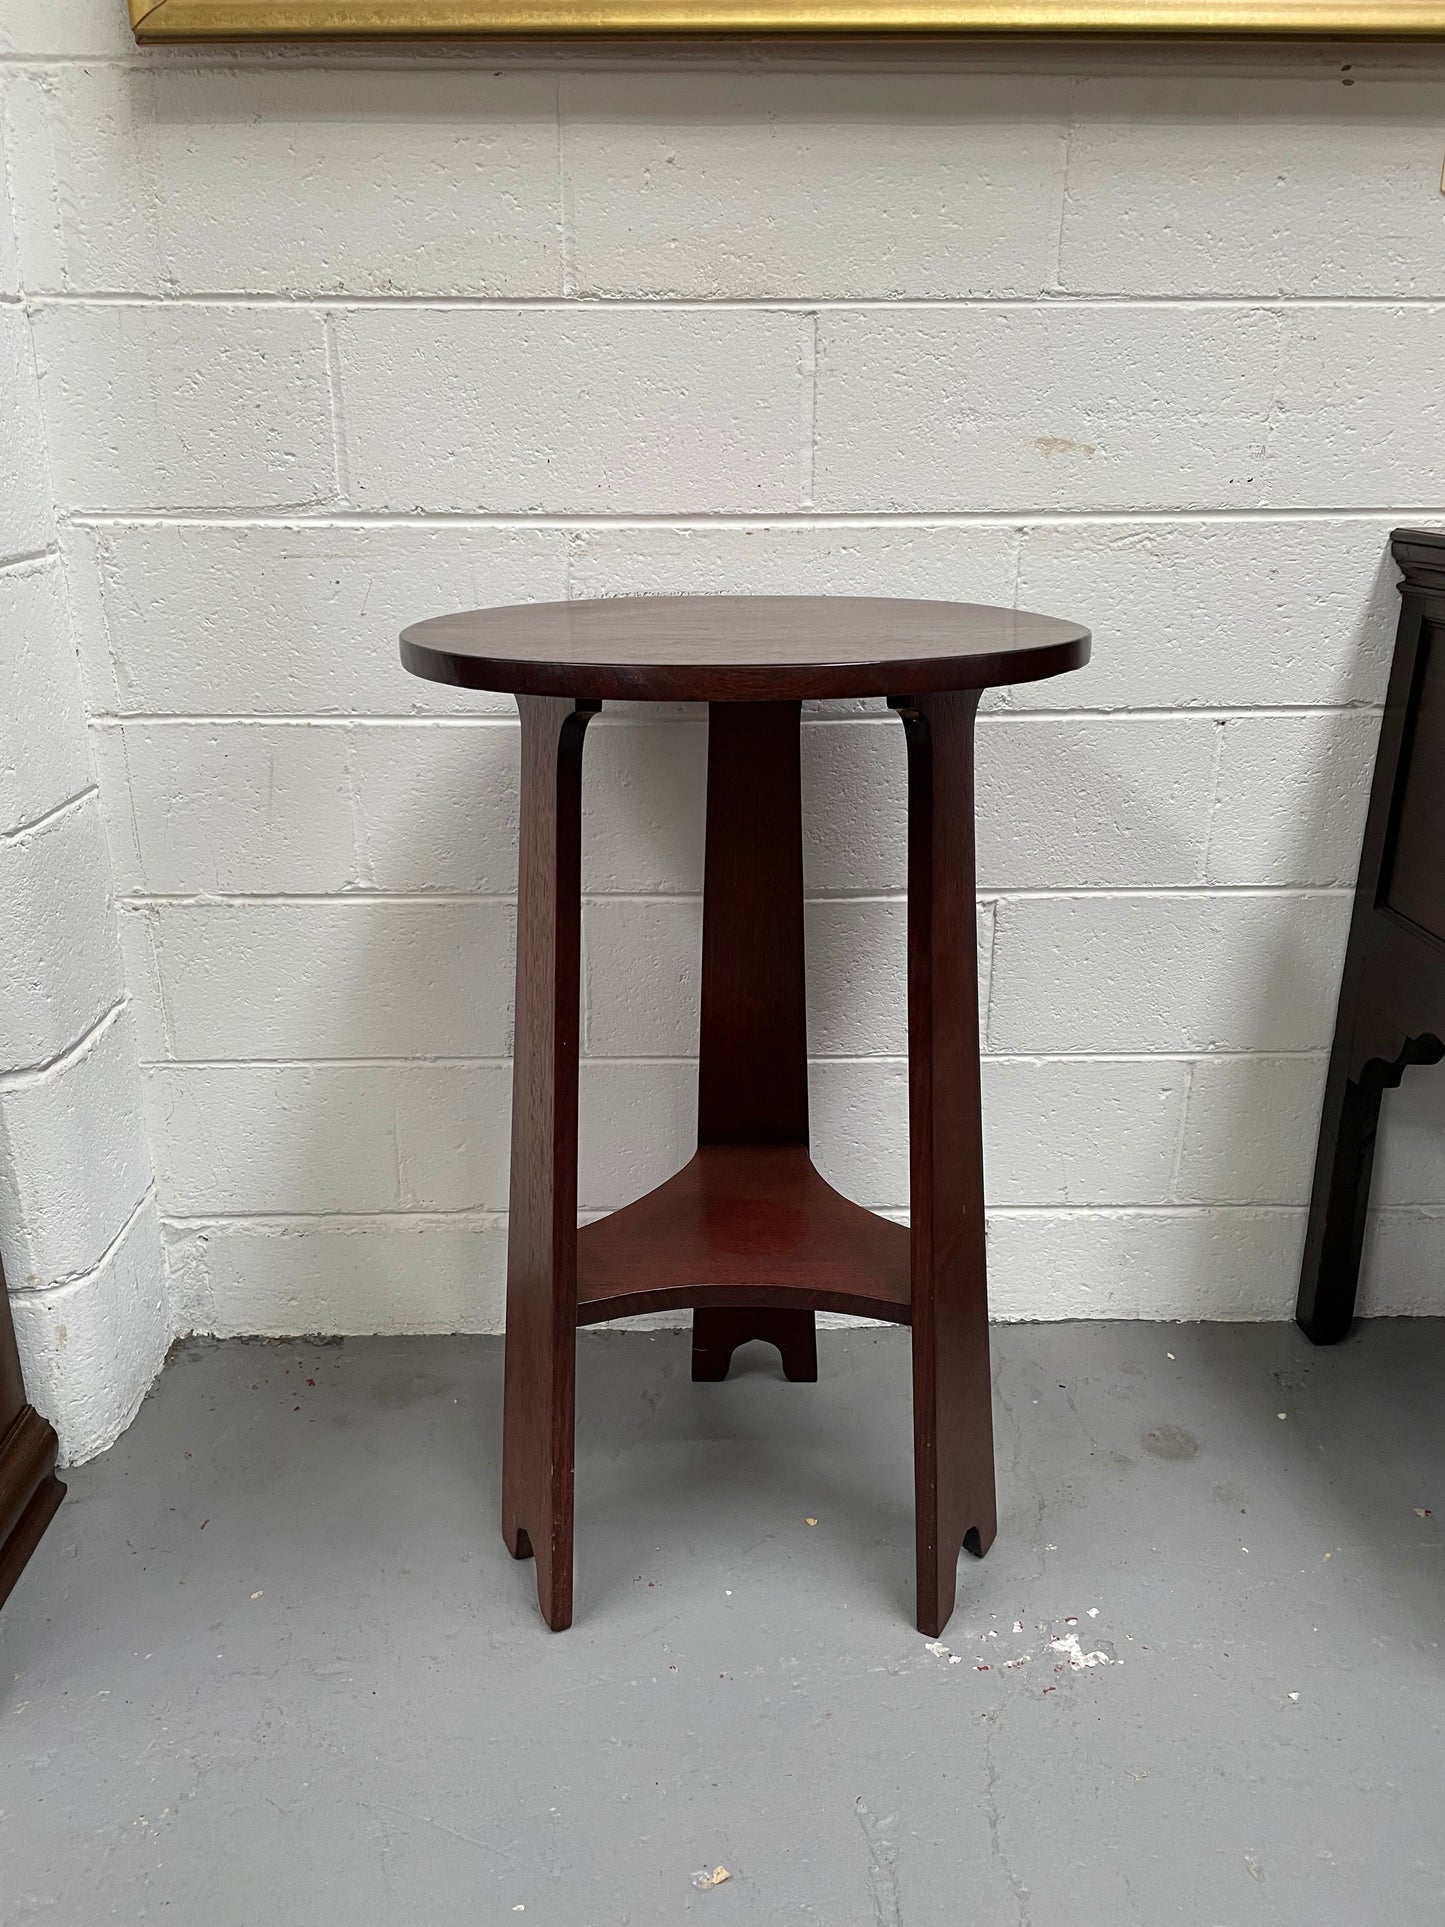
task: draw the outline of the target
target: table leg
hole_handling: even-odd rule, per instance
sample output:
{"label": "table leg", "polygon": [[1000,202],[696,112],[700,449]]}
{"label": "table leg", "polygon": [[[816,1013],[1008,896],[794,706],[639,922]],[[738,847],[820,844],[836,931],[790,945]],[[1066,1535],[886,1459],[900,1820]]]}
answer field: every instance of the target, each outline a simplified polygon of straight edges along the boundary
{"label": "table leg", "polygon": [[[699,1144],[808,1143],[799,702],[735,703],[710,703],[699,1079]],[[817,1374],[814,1313],[803,1310],[753,1310],[729,1307],[694,1311],[692,1377],[701,1381],[725,1379],[734,1348],[754,1338],[777,1345],[789,1380],[814,1380]]]}
{"label": "table leg", "polygon": [[1337,1046],[1331,1057],[1326,1086],[1296,1312],[1297,1322],[1315,1344],[1336,1343],[1346,1335],[1352,1323],[1369,1201],[1370,1185],[1382,1091],[1379,1082],[1367,1085],[1350,1078],[1346,1052]]}
{"label": "table leg", "polygon": [[514,1558],[536,1557],[540,1611],[553,1631],[571,1624],[575,1422],[577,1115],[579,1030],[581,778],[584,726],[600,705],[549,697],[520,696],[521,730],[520,840],[503,1449],[503,1531]]}
{"label": "table leg", "polygon": [[57,1443],[55,1431],[26,1400],[4,1272],[0,1266],[0,1606],[5,1601],[67,1490],[55,1475]]}
{"label": "table leg", "polygon": [[889,699],[904,721],[908,760],[908,973],[911,1170],[911,1273],[918,1629],[933,1638],[941,1634],[954,1609],[959,1548],[983,1555],[996,1533],[979,1071],[973,804],[973,730],[977,692],[922,697]]}
{"label": "table leg", "polygon": [[1407,1067],[1437,1065],[1445,1054],[1441,1039],[1428,1029],[1408,1036],[1380,1012],[1378,995],[1351,977],[1349,964],[1327,1075],[1296,1309],[1296,1321],[1314,1344],[1336,1344],[1348,1334],[1353,1320],[1367,1221],[1379,1115],[1384,1090],[1398,1087]]}

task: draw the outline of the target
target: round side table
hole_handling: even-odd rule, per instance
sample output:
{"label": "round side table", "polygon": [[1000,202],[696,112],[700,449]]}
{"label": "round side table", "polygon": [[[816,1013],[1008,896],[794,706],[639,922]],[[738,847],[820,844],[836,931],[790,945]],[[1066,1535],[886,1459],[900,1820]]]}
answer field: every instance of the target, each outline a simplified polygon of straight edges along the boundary
{"label": "round side table", "polygon": [[[514,1557],[535,1556],[540,1610],[553,1630],[571,1624],[576,1328],[634,1313],[693,1308],[693,1378],[724,1378],[735,1346],[757,1337],[777,1345],[789,1379],[816,1378],[814,1313],[821,1308],[909,1324],[912,1333],[918,1628],[936,1638],[953,1612],[959,1548],[982,1555],[996,1534],[987,1311],[977,998],[972,725],[982,689],[1067,672],[1088,660],[1088,630],[1050,617],[967,604],[866,598],[678,597],[539,604],[423,620],[402,633],[402,661],[413,674],[446,684],[515,694],[521,716],[521,812],[504,1420],[503,1531]],[[606,700],[707,702],[709,719],[697,1154],[648,1196],[579,1231],[577,1223],[581,762],[585,726]],[[808,1147],[799,719],[803,699],[884,696],[903,721],[908,755],[908,1012],[911,1229],[883,1219],[840,1196],[812,1167]]]}

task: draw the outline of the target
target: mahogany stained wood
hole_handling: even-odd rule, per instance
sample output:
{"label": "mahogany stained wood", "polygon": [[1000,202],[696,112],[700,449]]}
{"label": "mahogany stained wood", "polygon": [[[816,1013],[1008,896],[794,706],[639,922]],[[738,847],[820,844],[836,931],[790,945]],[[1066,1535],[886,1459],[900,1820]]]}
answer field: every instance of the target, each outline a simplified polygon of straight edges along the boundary
{"label": "mahogany stained wood", "polygon": [[1401,611],[1380,736],[1325,1090],[1296,1314],[1303,1331],[1316,1343],[1335,1343],[1346,1335],[1353,1321],[1381,1101],[1410,1066],[1435,1064],[1445,1057],[1445,533],[1399,530],[1392,537],[1392,553],[1403,574]]}
{"label": "mahogany stained wood", "polygon": [[1445,631],[1428,621],[1422,626],[1401,748],[1394,825],[1382,887],[1383,905],[1439,943],[1445,943]]}
{"label": "mahogany stained wood", "polygon": [[[699,1054],[698,1145],[808,1143],[808,1111],[803,889],[800,704],[738,702],[709,705],[706,834]],[[693,1332],[693,1377],[713,1380],[724,1349],[764,1336],[795,1360],[811,1356],[816,1377],[815,1321],[809,1309],[781,1313],[758,1308],[751,1329],[740,1310],[698,1309]]]}
{"label": "mahogany stained wood", "polygon": [[579,1040],[581,764],[583,734],[593,707],[558,698],[520,698],[522,732],[520,849],[504,1406],[503,1531],[514,1557],[536,1557],[538,1598],[546,1623],[556,1631],[571,1624],[575,1398],[577,1081]]}
{"label": "mahogany stained wood", "polygon": [[475,689],[609,699],[685,701],[784,701],[942,691],[1035,680],[1081,666],[1088,657],[1088,630],[1051,617],[978,605],[876,598],[703,596],[615,599],[528,605],[436,617],[412,625],[402,633],[402,660],[413,673],[431,680]]}
{"label": "mahogany stained wood", "polygon": [[709,723],[699,1070],[698,1137],[701,1144],[749,1142],[808,1144],[808,1115],[799,703],[711,704]]}
{"label": "mahogany stained wood", "polygon": [[67,1487],[56,1477],[57,1439],[54,1430],[26,1401],[3,1270],[0,1266],[0,1604],[4,1603],[64,1496]]}
{"label": "mahogany stained wood", "polygon": [[621,1316],[701,1305],[826,1310],[909,1322],[909,1233],[844,1198],[816,1172],[805,1146],[702,1145],[692,1160],[662,1186],[617,1212],[583,1227],[578,1237],[578,1321],[588,1325]]}
{"label": "mahogany stained wood", "polygon": [[735,1351],[746,1342],[761,1341],[777,1348],[785,1379],[791,1382],[816,1382],[818,1377],[815,1318],[811,1311],[750,1308],[700,1307],[694,1312],[692,1378],[699,1382],[722,1382],[727,1378]]}
{"label": "mahogany stained wood", "polygon": [[[971,734],[980,689],[1074,669],[1088,659],[1088,631],[1049,618],[964,605],[843,598],[668,598],[486,611],[423,622],[405,632],[402,658],[415,673],[448,683],[517,693],[523,741],[503,1525],[514,1554],[536,1554],[539,1603],[551,1627],[571,1621],[575,1327],[638,1312],[693,1308],[695,1378],[724,1378],[736,1346],[756,1338],[778,1346],[788,1378],[816,1377],[815,1311],[857,1312],[913,1326],[918,1625],[936,1637],[953,1609],[958,1550],[985,1551],[995,1532],[979,1102]],[[609,698],[708,701],[710,712],[697,1154],[646,1198],[576,1230],[580,772],[585,715]],[[808,1145],[798,704],[809,697],[887,695],[904,720],[909,768],[909,1028],[912,1232],[845,1200],[812,1166]]]}
{"label": "mahogany stained wood", "polygon": [[973,793],[973,729],[977,693],[892,699],[904,723],[908,755],[908,991],[912,1346],[918,1625],[936,1639],[953,1613],[959,1550],[983,1556],[996,1534],[986,1270],[979,1047]]}

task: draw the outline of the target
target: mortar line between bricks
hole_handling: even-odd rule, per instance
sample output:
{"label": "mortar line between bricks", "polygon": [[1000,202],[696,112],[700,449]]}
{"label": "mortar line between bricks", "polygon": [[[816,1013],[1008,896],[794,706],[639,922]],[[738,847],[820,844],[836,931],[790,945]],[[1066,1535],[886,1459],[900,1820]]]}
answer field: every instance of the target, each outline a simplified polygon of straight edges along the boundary
{"label": "mortar line between bricks", "polygon": [[335,315],[327,312],[323,317],[323,350],[328,396],[334,484],[337,509],[343,509],[349,501],[350,486],[348,446],[345,422],[345,405],[341,374],[339,345],[336,339]]}
{"label": "mortar line between bricks", "polygon": [[[116,896],[117,904],[136,909],[152,906],[203,907],[386,905],[413,907],[468,904],[486,907],[513,908],[516,896],[502,893],[432,892],[389,892],[354,890],[347,892],[299,892],[127,893]],[[1138,885],[1074,886],[1067,888],[1010,888],[981,881],[977,888],[980,899],[1002,901],[1070,901],[1084,899],[1152,900],[1156,898],[1212,900],[1216,899],[1353,898],[1354,885]],[[696,905],[703,901],[698,891],[648,892],[593,891],[583,892],[583,905],[629,904]],[[852,903],[905,904],[905,890],[809,895],[803,901],[809,905]]]}
{"label": "mortar line between bricks", "polygon": [[[989,1054],[993,1012],[1000,923],[998,899],[993,899],[988,928],[988,945],[986,993],[980,1005],[977,980],[975,975],[975,1012],[980,1031],[980,1056]],[[979,896],[975,886],[976,912]],[[904,895],[905,905],[907,899],[905,890]]]}
{"label": "mortar line between bricks", "polygon": [[62,1072],[83,1055],[95,1041],[108,1030],[126,1008],[129,1000],[127,995],[123,995],[74,1041],[52,1057],[34,1065],[13,1067],[0,1074],[0,1092],[12,1090]]}
{"label": "mortar line between bricks", "polygon": [[[86,721],[94,728],[153,726],[331,727],[352,730],[370,727],[436,729],[518,728],[518,716],[500,713],[424,715],[392,713],[353,716],[326,712],[217,714],[133,710],[120,712],[95,712]],[[1384,707],[1378,702],[1238,706],[1134,706],[1112,709],[1073,707],[981,710],[979,727],[1061,721],[1124,723],[1175,720],[1217,721],[1256,718],[1263,720],[1327,716],[1378,716]],[[598,729],[651,728],[666,723],[699,728],[706,722],[699,705],[659,705],[657,714],[611,713],[607,709],[590,725],[589,736]],[[896,719],[891,712],[879,710],[836,714],[804,714],[802,721],[806,728],[868,727],[896,731]]]}
{"label": "mortar line between bricks", "polygon": [[14,844],[44,830],[57,820],[79,809],[90,799],[99,796],[98,786],[93,782],[36,817],[0,832],[0,845]]}
{"label": "mortar line between bricks", "polygon": [[[423,1205],[412,1210],[379,1209],[374,1211],[342,1208],[310,1212],[266,1211],[217,1211],[201,1214],[161,1214],[162,1226],[181,1230],[200,1229],[212,1224],[353,1224],[430,1222],[460,1224],[473,1223],[499,1229],[504,1228],[508,1213],[500,1207],[468,1206],[449,1208]],[[1305,1217],[1307,1204],[1228,1201],[1213,1203],[1168,1204],[1030,1205],[987,1205],[986,1216],[997,1219],[1043,1217],[1090,1218],[1204,1216],[1227,1212],[1276,1217]],[[610,1215],[624,1206],[579,1205],[579,1217]],[[890,1202],[863,1206],[880,1215],[907,1212],[907,1203]],[[1445,1212],[1445,1204],[1379,1206],[1381,1210]]]}
{"label": "mortar line between bricks", "polygon": [[1211,765],[1209,798],[1205,816],[1206,828],[1204,845],[1201,855],[1201,883],[1210,883],[1216,832],[1221,803],[1223,760],[1226,743],[1226,727],[1223,717],[1214,720],[1215,738]]}
{"label": "mortar line between bricks", "polygon": [[9,1285],[11,1298],[50,1296],[63,1291],[71,1292],[83,1289],[94,1280],[119,1247],[147,1206],[157,1201],[155,1182],[151,1180],[119,1230],[106,1246],[96,1262],[82,1271],[32,1285]]}
{"label": "mortar line between bricks", "polygon": [[225,289],[171,293],[115,290],[32,292],[27,299],[33,310],[49,307],[269,308],[299,311],[426,310],[437,312],[519,312],[596,310],[600,311],[690,313],[737,312],[907,313],[948,311],[1017,312],[1130,309],[1153,312],[1206,309],[1234,312],[1274,312],[1285,309],[1317,310],[1390,309],[1430,310],[1445,307],[1445,295],[1356,294],[1327,296],[1199,293],[1143,296],[1130,292],[1009,295],[866,296],[794,294],[713,296],[573,294],[303,294]]}
{"label": "mortar line between bricks", "polygon": [[59,545],[52,543],[39,549],[6,555],[0,562],[0,577],[9,572],[26,570],[48,561],[60,561]]}
{"label": "mortar line between bricks", "polygon": [[794,507],[636,511],[428,509],[339,510],[328,506],[206,510],[158,505],[108,509],[79,504],[57,511],[66,527],[278,529],[285,532],[374,528],[445,529],[493,528],[518,531],[576,530],[625,533],[658,529],[685,533],[716,529],[811,529],[831,532],[903,528],[944,531],[969,527],[1016,529],[1083,527],[1195,526],[1199,524],[1380,523],[1393,527],[1415,522],[1442,523],[1445,513],[1439,504],[1346,504],[1317,506],[1281,503],[1266,507],[1215,505],[1184,510],[1146,505],[1105,508],[1062,509],[1044,505],[982,510],[910,508],[825,509],[805,512]]}
{"label": "mortar line between bricks", "polygon": [[[1009,536],[1007,566],[1007,577],[1009,586],[1008,605],[1016,609],[1020,607],[1020,591],[1027,531],[1024,525],[1016,523],[1009,526]],[[100,539],[96,538],[96,549],[100,548]]]}
{"label": "mortar line between bricks", "polygon": [[[98,632],[116,701],[122,703],[132,700],[136,693],[135,681],[118,648],[116,624],[112,616],[118,585],[116,574],[116,540],[107,530],[97,529],[85,532],[90,538],[95,583],[99,592]],[[74,584],[71,582],[71,602],[74,607]]]}
{"label": "mortar line between bricks", "polygon": [[1190,1125],[1195,1086],[1196,1060],[1186,1060],[1184,1083],[1168,1184],[1170,1201],[1178,1202]]}
{"label": "mortar line between bricks", "polygon": [[[579,1057],[585,1057],[590,1053],[593,1018],[592,958],[591,954],[592,920],[585,914],[586,898],[585,893],[581,899],[583,914],[579,914],[577,925],[577,947],[579,1002]],[[508,1020],[508,1034],[515,1050],[515,999]],[[520,914],[517,931],[520,937]]]}
{"label": "mortar line between bricks", "polygon": [[[501,1069],[512,1066],[511,1055],[449,1056],[375,1056],[294,1058],[141,1058],[142,1070],[314,1069],[403,1069],[413,1072],[453,1068]],[[986,1050],[981,1054],[984,1062],[1038,1066],[1056,1063],[1136,1064],[1153,1066],[1174,1063],[1190,1066],[1219,1061],[1296,1061],[1323,1064],[1329,1055],[1327,1046],[1310,1049],[1221,1049],[1193,1051],[1026,1052]],[[839,1053],[809,1052],[809,1065],[907,1069],[907,1052]],[[663,1067],[696,1068],[696,1055],[607,1055],[581,1056],[580,1065],[602,1068]]]}
{"label": "mortar line between bricks", "polygon": [[1069,209],[1069,173],[1073,152],[1078,96],[1078,79],[1071,76],[1065,87],[1065,103],[1059,119],[1058,216],[1053,228],[1049,283],[1049,291],[1056,296],[1062,292],[1063,264]]}
{"label": "mortar line between bricks", "polygon": [[[139,792],[131,762],[131,739],[122,732],[120,739],[120,758],[124,772],[124,792],[120,802],[128,821],[131,845],[136,854],[138,864],[142,863],[141,854],[145,847],[145,840],[142,835],[139,802]],[[162,1017],[163,1028],[169,1041],[170,1034],[163,1010]],[[154,947],[150,940],[150,932],[145,932],[154,962]],[[114,873],[112,869],[112,893],[114,896]],[[158,987],[162,979],[157,973],[156,980]],[[108,822],[105,826],[108,835]]]}
{"label": "mortar line between bricks", "polygon": [[801,359],[802,388],[800,397],[799,456],[799,509],[807,512],[814,507],[817,453],[817,416],[819,361],[819,319],[815,309],[805,313],[805,329]]}
{"label": "mortar line between bricks", "polygon": [[356,764],[357,739],[353,731],[347,730],[342,740],[345,790],[351,831],[352,853],[350,884],[367,890],[374,887],[367,822],[362,799],[362,788]]}
{"label": "mortar line between bricks", "polygon": [[575,288],[575,252],[568,162],[565,88],[567,69],[559,67],[555,74],[554,107],[556,134],[558,254],[562,298],[570,299]]}
{"label": "mortar line between bricks", "polygon": [[176,1033],[171,1007],[172,999],[167,973],[163,969],[157,940],[156,919],[146,914],[142,919],[142,932],[146,947],[146,954],[150,967],[150,979],[155,989],[155,1001],[164,1047],[169,1051],[174,1050]]}
{"label": "mortar line between bricks", "polygon": [[[161,1213],[162,1228],[181,1230],[202,1229],[211,1224],[250,1224],[283,1226],[295,1223],[363,1223],[394,1222],[403,1224],[419,1222],[475,1223],[486,1228],[504,1229],[509,1215],[504,1208],[479,1206],[451,1208],[420,1206],[409,1210],[383,1209],[372,1211],[342,1208],[307,1212],[269,1211],[217,1211],[200,1214]],[[606,1207],[581,1207],[581,1211],[592,1210],[606,1212]]]}

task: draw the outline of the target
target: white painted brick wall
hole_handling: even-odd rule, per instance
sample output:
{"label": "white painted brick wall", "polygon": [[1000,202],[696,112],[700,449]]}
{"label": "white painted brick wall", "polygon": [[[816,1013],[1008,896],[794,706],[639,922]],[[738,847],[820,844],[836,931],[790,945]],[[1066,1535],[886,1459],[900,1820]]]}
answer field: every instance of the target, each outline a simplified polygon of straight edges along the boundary
{"label": "white painted brick wall", "polygon": [[38,305],[34,315],[36,350],[57,501],[65,508],[105,510],[119,502],[138,507],[203,510],[317,507],[338,501],[330,431],[330,393],[323,319],[314,311],[293,312],[277,307],[92,305]]}
{"label": "white painted brick wall", "polygon": [[792,523],[698,524],[676,528],[639,524],[622,527],[577,527],[570,533],[570,591],[578,596],[676,592],[682,582],[694,593],[819,594],[879,594],[956,599],[965,583],[980,601],[1011,602],[1018,546],[1018,532],[1004,524],[876,525],[800,521]]}
{"label": "white painted brick wall", "polygon": [[[358,879],[348,731],[319,725],[256,725],[243,731],[209,723],[125,724],[95,733],[99,776],[105,793],[130,799],[128,814],[113,821],[112,846],[117,887],[123,892],[177,895],[204,893],[313,893],[351,889]],[[305,821],[306,836],[296,836],[296,822]]]}
{"label": "white painted brick wall", "polygon": [[1038,294],[1052,272],[1069,95],[1068,83],[960,75],[818,74],[803,88],[794,76],[581,74],[564,81],[575,292],[613,296],[793,298],[1027,296]]}
{"label": "white painted brick wall", "polygon": [[510,905],[481,901],[393,899],[358,895],[347,901],[172,902],[127,912],[147,917],[159,964],[163,1023],[179,1060],[295,1060],[362,1057],[466,1057],[503,1055],[509,1048],[514,917]]}
{"label": "white painted brick wall", "polygon": [[0,568],[0,712],[6,719],[0,742],[0,822],[13,826],[39,820],[89,788],[92,783],[64,577],[57,557],[50,555]]}
{"label": "white painted brick wall", "polygon": [[[1197,80],[1113,79],[1083,86],[1072,134],[1060,253],[1060,285],[1080,294],[1354,297],[1445,296],[1445,204],[1420,191],[1439,157],[1438,87],[1400,80],[1387,89],[1331,84],[1326,112],[1319,81],[1234,79],[1225,88],[1203,89]],[[1219,138],[1224,113],[1233,121],[1227,139]]]}
{"label": "white painted brick wall", "polygon": [[125,15],[95,4],[95,0],[10,0],[0,18],[0,56],[11,57],[117,56],[130,52],[131,44],[125,25]]}
{"label": "white painted brick wall", "polygon": [[515,712],[508,699],[449,690],[399,673],[396,636],[406,622],[459,607],[565,597],[569,538],[564,530],[503,527],[421,527],[403,522],[360,527],[333,524],[233,526],[139,522],[69,525],[65,535],[87,699],[93,716],[425,716]]}
{"label": "white painted brick wall", "polygon": [[[1191,1065],[1185,1126],[1180,1142],[1175,1194],[1181,1202],[1302,1206],[1308,1202],[1323,1088],[1323,1062],[1316,1056],[1239,1055],[1200,1059]],[[1382,1200],[1391,1194],[1386,1182],[1377,1193]]]}
{"label": "white painted brick wall", "polygon": [[67,591],[55,540],[51,492],[21,265],[11,244],[8,168],[0,166],[0,631],[0,1244],[29,1399],[57,1426],[63,1461],[81,1460],[109,1444],[133,1415],[167,1349],[173,1330],[141,1100],[136,1041],[122,977],[109,864],[89,759]]}
{"label": "white painted brick wall", "polygon": [[1390,517],[1232,519],[1190,518],[1059,521],[1024,528],[1020,539],[1017,592],[1021,607],[1074,606],[1104,611],[1112,642],[1087,667],[1064,678],[1007,691],[1004,706],[1019,709],[1074,707],[1109,711],[1190,708],[1223,711],[1303,707],[1331,709],[1377,704],[1383,696],[1398,607],[1386,544]]}
{"label": "white painted brick wall", "polygon": [[561,268],[560,225],[536,216],[557,191],[556,81],[548,76],[350,70],[184,72],[103,66],[41,69],[22,75],[9,110],[16,152],[44,152],[47,167],[21,209],[29,286],[37,293],[105,290],[132,292],[545,295],[557,289]]}
{"label": "white painted brick wall", "polygon": [[999,1051],[1113,1052],[1319,1051],[1329,1046],[1349,905],[1344,893],[1156,892],[1006,898],[997,909],[988,1040]]}
{"label": "white painted brick wall", "polygon": [[0,298],[10,302],[18,301],[21,286],[18,252],[15,234],[14,210],[9,184],[9,169],[3,141],[0,141]]}
{"label": "white painted brick wall", "polygon": [[[507,1171],[516,733],[509,701],[426,686],[400,672],[395,632],[417,617],[487,603],[668,590],[907,594],[1017,603],[1091,621],[1097,660],[1073,677],[990,695],[979,727],[979,922],[994,1298],[1001,1315],[1282,1316],[1291,1304],[1337,971],[1396,608],[1385,543],[1392,522],[1444,522],[1445,322],[1439,48],[1330,50],[1045,47],[321,50],[289,55],[135,52],[111,0],[15,1],[0,28],[0,76],[25,302],[0,305],[0,355],[17,360],[33,323],[77,649],[110,850],[178,1330],[486,1330],[500,1320]],[[705,750],[698,714],[608,712],[587,734],[580,1202],[591,1213],[635,1197],[686,1155],[693,1110]],[[814,708],[804,736],[813,1130],[823,1171],[873,1207],[907,1205],[902,731],[875,703]],[[1388,1105],[1367,1298],[1378,1311],[1439,1309],[1445,1290],[1445,1079],[1418,1072]],[[0,572],[0,619],[25,596],[35,652],[59,648],[53,566]],[[50,501],[0,473],[5,554],[48,554]],[[64,788],[59,752],[31,773]]]}
{"label": "white painted brick wall", "polygon": [[261,1217],[194,1224],[180,1219],[170,1225],[167,1245],[174,1317],[180,1329],[228,1335],[293,1336],[302,1332],[446,1333],[472,1329],[500,1330],[504,1318],[505,1220],[492,1214],[369,1214],[319,1219]]}
{"label": "white painted brick wall", "polygon": [[5,458],[0,464],[0,555],[8,561],[40,554],[52,545],[53,537],[43,425],[38,404],[30,330],[23,307],[14,302],[0,307],[0,396],[4,396]]}
{"label": "white painted brick wall", "polygon": [[96,915],[96,905],[109,903],[109,871],[97,800],[92,792],[31,827],[10,831],[0,842],[0,955],[7,959],[6,979],[0,1005],[0,1058],[14,1070],[38,1069],[60,1057],[120,1002],[125,991],[111,917]]}
{"label": "white painted brick wall", "polygon": [[1068,1305],[1070,1317],[1158,1317],[1161,1287],[1167,1281],[1170,1317],[1219,1319],[1286,1318],[1292,1313],[1303,1234],[1302,1211],[1177,1208],[1136,1212],[1104,1208],[1082,1211],[1000,1210],[990,1215],[989,1236],[991,1301],[999,1318],[1036,1318],[1038,1305]]}
{"label": "white painted brick wall", "polygon": [[[94,1267],[81,1278],[41,1291],[14,1292],[11,1306],[30,1400],[56,1424],[65,1463],[82,1462],[109,1446],[133,1417],[161,1365],[170,1341],[172,1320],[167,1279],[161,1261],[161,1230],[155,1194],[151,1190]],[[68,1174],[70,1185],[84,1181],[76,1174]]]}
{"label": "white painted brick wall", "polygon": [[[813,501],[824,511],[996,512],[1078,508],[1112,510],[1253,506],[1265,492],[1263,434],[1276,394],[1285,322],[1279,313],[1262,308],[1038,304],[867,311],[826,310],[819,318]],[[1188,421],[1188,456],[1169,428]]]}
{"label": "white painted brick wall", "polygon": [[808,401],[812,327],[806,316],[757,310],[551,308],[418,310],[374,307],[345,313],[335,322],[339,451],[348,499],[358,508],[380,510],[647,512],[663,498],[684,512],[781,510],[798,507],[805,472],[797,431]]}
{"label": "white painted brick wall", "polygon": [[1343,711],[1281,717],[1233,717],[1223,722],[1214,811],[1210,827],[1207,881],[1224,885],[1352,885],[1356,875],[1378,733],[1378,719],[1371,711]]}
{"label": "white painted brick wall", "polygon": [[151,1187],[151,1164],[141,1110],[136,1041],[127,1009],[122,1003],[68,1054],[41,1072],[12,1074],[0,1080],[0,1220],[15,1230],[6,1246],[7,1280],[14,1290],[40,1290],[87,1272],[131,1218]]}

